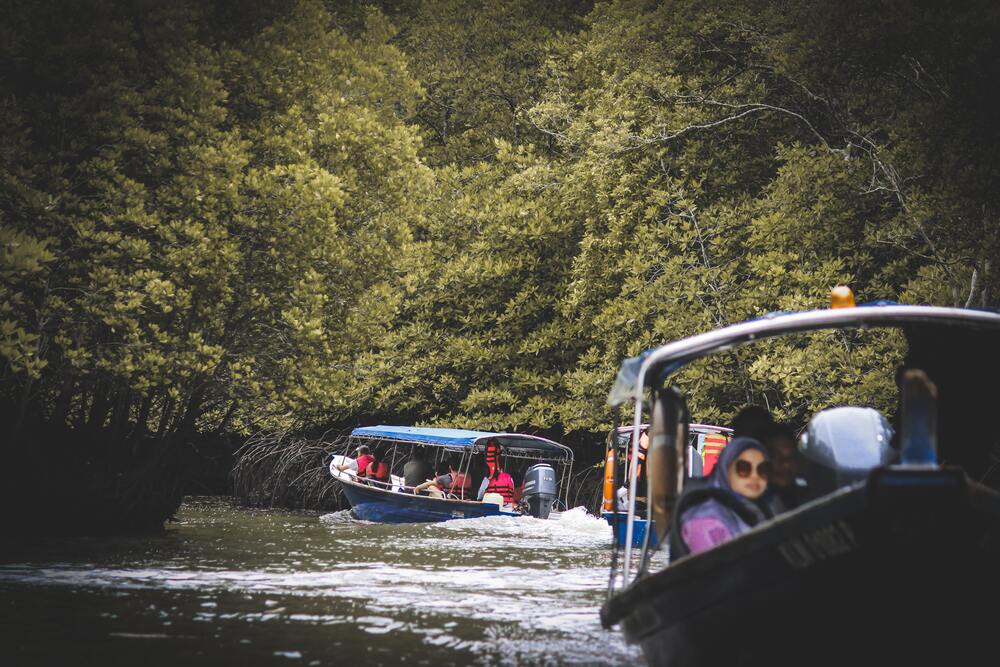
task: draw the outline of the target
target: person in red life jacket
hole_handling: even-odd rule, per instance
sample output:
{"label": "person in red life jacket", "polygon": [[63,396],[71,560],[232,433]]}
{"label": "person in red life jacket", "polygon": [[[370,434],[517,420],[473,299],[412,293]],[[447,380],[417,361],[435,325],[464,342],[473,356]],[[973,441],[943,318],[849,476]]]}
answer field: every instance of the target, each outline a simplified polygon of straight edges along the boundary
{"label": "person in red life jacket", "polygon": [[489,440],[486,447],[486,459],[488,474],[483,480],[478,491],[477,500],[481,501],[486,493],[499,493],[503,498],[505,504],[514,504],[515,487],[512,477],[502,469],[500,445],[494,440]]}
{"label": "person in red life jacket", "polygon": [[460,471],[453,458],[446,462],[442,460],[440,472],[434,479],[428,480],[414,487],[414,493],[419,494],[435,486],[442,494],[460,499],[465,499],[471,490],[471,484],[468,475]]}
{"label": "person in red life jacket", "polygon": [[377,449],[370,454],[371,460],[366,467],[365,477],[370,480],[383,483],[388,484],[390,480],[390,473],[388,464],[384,461],[382,452]]}
{"label": "person in red life jacket", "polygon": [[357,477],[366,477],[368,465],[372,459],[371,453],[369,447],[365,445],[360,445],[354,453],[355,459],[349,459],[343,463],[337,466],[337,470],[344,471],[349,469],[356,471]]}

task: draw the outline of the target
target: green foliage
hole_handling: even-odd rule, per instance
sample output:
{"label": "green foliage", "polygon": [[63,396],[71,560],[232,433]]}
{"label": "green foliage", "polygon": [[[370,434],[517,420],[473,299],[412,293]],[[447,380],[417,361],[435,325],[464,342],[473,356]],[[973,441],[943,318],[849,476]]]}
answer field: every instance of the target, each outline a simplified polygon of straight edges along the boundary
{"label": "green foliage", "polygon": [[67,10],[60,2],[41,3],[19,15],[26,38],[4,54],[13,71],[3,82],[8,113],[3,138],[3,241],[4,309],[1,333],[5,400],[21,405],[22,417],[100,426],[127,423],[164,434],[216,428],[244,431],[275,423],[304,423],[326,412],[334,400],[331,368],[353,348],[353,332],[344,331],[344,315],[362,292],[392,269],[384,260],[410,238],[409,223],[420,216],[417,204],[432,185],[432,175],[419,159],[419,136],[398,119],[418,91],[383,17],[370,11],[366,28],[352,38],[339,31],[320,2],[304,0],[220,42],[212,37],[209,8],[193,2],[155,8],[96,1]]}
{"label": "green foliage", "polygon": [[[831,286],[849,283],[861,299],[997,307],[997,127],[988,94],[996,79],[998,10],[981,0],[940,8],[854,1],[829,7],[802,1],[486,3],[440,0],[400,3],[285,3],[181,2],[163,6],[99,0],[71,4],[51,0],[14,10],[0,41],[0,348],[3,405],[15,418],[170,432],[250,431],[386,418],[409,422],[586,433],[606,427],[612,418],[604,400],[620,361],[649,347],[773,311],[825,307]],[[678,377],[697,420],[724,422],[745,402],[765,403],[793,423],[832,403],[862,403],[893,410],[892,369],[903,353],[898,336],[814,335],[752,347],[687,368]]]}

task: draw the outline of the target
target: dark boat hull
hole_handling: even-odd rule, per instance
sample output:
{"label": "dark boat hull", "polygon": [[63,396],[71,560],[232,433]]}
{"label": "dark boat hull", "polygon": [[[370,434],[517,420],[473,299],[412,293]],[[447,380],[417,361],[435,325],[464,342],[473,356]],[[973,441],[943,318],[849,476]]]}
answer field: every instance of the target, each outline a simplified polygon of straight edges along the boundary
{"label": "dark boat hull", "polygon": [[385,490],[353,482],[342,481],[341,486],[351,505],[352,511],[357,518],[368,521],[386,523],[440,522],[454,519],[475,518],[490,516],[519,516],[519,514],[501,510],[497,504],[473,501],[451,500]]}
{"label": "dark boat hull", "polygon": [[877,660],[906,660],[923,664],[996,652],[991,634],[1000,593],[1000,496],[991,490],[968,482],[961,470],[878,470],[865,483],[819,499],[710,551],[683,559],[629,587],[602,607],[604,625],[620,624],[628,640],[640,644],[650,665],[774,664],[870,664]]}

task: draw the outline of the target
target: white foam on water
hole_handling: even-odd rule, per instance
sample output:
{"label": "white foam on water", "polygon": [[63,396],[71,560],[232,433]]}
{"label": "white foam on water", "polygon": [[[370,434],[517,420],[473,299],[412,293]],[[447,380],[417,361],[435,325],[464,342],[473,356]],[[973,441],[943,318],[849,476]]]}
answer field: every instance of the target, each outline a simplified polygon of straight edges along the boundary
{"label": "white foam on water", "polygon": [[[605,520],[591,515],[581,506],[561,513],[557,517],[544,520],[528,516],[513,517],[497,516],[453,520],[426,526],[427,531],[434,534],[445,530],[454,533],[465,533],[488,539],[500,539],[515,547],[535,546],[539,542],[552,549],[572,549],[602,547],[611,543],[611,529]],[[488,541],[479,544],[489,545]]]}
{"label": "white foam on water", "polygon": [[348,509],[321,515],[319,518],[322,523],[330,525],[349,525],[353,524],[366,525],[373,523],[355,518],[349,509]]}

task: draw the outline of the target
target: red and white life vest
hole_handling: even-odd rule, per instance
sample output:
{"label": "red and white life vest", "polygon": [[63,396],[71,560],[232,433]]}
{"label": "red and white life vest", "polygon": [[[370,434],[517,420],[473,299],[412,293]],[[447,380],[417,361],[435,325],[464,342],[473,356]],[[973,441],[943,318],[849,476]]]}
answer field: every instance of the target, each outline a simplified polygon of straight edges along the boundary
{"label": "red and white life vest", "polygon": [[501,470],[495,477],[490,478],[485,493],[498,493],[502,495],[506,504],[512,504],[514,500],[514,485],[513,480],[509,474]]}

